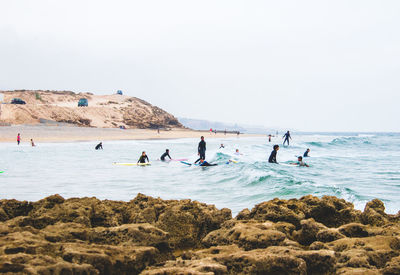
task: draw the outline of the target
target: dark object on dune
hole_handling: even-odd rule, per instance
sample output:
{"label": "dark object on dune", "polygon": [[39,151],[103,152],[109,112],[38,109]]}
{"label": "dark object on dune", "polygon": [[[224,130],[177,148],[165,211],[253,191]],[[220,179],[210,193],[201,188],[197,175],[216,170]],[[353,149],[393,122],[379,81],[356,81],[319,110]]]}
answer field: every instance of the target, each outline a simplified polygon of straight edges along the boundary
{"label": "dark object on dune", "polygon": [[78,107],[87,107],[88,105],[88,100],[84,98],[80,98],[82,99],[79,99],[78,103]]}
{"label": "dark object on dune", "polygon": [[122,90],[118,90],[116,94],[120,95],[124,95],[123,94]]}
{"label": "dark object on dune", "polygon": [[26,102],[19,98],[14,98],[11,100],[11,104],[22,104],[20,105],[26,104]]}

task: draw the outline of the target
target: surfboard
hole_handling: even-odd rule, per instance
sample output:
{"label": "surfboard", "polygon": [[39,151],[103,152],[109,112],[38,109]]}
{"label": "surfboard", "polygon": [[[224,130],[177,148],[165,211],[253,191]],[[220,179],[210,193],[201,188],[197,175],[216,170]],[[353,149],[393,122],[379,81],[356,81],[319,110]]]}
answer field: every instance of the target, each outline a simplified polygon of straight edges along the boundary
{"label": "surfboard", "polygon": [[185,161],[179,161],[183,164],[185,164],[191,166],[192,164]]}
{"label": "surfboard", "polygon": [[150,161],[149,163],[118,163],[114,162],[113,164],[115,165],[130,166],[144,166],[151,165]]}

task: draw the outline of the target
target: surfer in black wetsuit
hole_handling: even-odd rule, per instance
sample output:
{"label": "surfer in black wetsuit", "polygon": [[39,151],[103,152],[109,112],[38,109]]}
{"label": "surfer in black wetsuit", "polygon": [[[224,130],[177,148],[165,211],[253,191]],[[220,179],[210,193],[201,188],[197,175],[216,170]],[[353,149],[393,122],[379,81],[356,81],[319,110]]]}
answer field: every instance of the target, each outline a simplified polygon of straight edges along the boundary
{"label": "surfer in black wetsuit", "polygon": [[200,159],[200,163],[199,166],[216,166],[219,164],[211,164],[206,161],[202,159]]}
{"label": "surfer in black wetsuit", "polygon": [[102,144],[102,142],[101,142],[95,146],[95,150],[103,149]]}
{"label": "surfer in black wetsuit", "polygon": [[138,161],[138,163],[146,163],[146,159],[147,161],[148,162],[149,162],[149,158],[147,156],[145,151],[143,151],[141,156],[140,157]]}
{"label": "surfer in black wetsuit", "polygon": [[201,136],[201,141],[199,143],[198,147],[198,151],[199,159],[195,161],[195,163],[199,162],[201,159],[205,160],[206,143],[204,140],[204,136]]}
{"label": "surfer in black wetsuit", "polygon": [[169,149],[166,149],[166,152],[160,157],[161,161],[165,161],[165,158],[168,157],[171,159],[170,155],[169,154]]}
{"label": "surfer in black wetsuit", "polygon": [[286,141],[288,146],[289,146],[289,138],[292,139],[289,131],[287,131],[285,135],[284,133],[283,139],[284,137],[284,140],[283,144],[284,146]]}
{"label": "surfer in black wetsuit", "polygon": [[310,149],[308,148],[303,155],[303,157],[309,157],[309,155],[308,155],[310,151]]}
{"label": "surfer in black wetsuit", "polygon": [[279,145],[274,145],[273,148],[273,150],[270,155],[268,162],[271,163],[277,163],[277,158],[276,160],[278,149],[279,151]]}

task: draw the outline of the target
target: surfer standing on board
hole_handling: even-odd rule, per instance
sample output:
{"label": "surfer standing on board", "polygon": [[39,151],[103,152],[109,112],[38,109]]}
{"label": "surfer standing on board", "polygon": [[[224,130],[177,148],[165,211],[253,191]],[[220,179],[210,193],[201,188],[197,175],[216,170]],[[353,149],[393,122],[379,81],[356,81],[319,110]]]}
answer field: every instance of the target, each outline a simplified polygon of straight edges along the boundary
{"label": "surfer standing on board", "polygon": [[195,161],[195,163],[199,162],[201,159],[205,160],[206,144],[206,142],[204,140],[204,136],[201,136],[201,140],[198,145],[198,151],[199,159]]}
{"label": "surfer standing on board", "polygon": [[284,137],[283,135],[284,140],[283,144],[284,146],[286,141],[288,146],[289,146],[289,138],[292,139],[289,131],[287,131],[284,135]]}

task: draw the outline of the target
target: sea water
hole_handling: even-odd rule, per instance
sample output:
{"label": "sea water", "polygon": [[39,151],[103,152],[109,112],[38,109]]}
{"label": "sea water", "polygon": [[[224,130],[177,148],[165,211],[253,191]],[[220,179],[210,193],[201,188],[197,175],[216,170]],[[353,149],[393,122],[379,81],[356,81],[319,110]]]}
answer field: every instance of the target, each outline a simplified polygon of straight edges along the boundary
{"label": "sea water", "polygon": [[[228,207],[236,214],[244,208],[251,208],[258,203],[275,198],[289,199],[311,194],[316,196],[333,195],[354,203],[356,208],[362,210],[366,203],[376,197],[384,202],[388,213],[396,213],[400,208],[400,134],[292,134],[293,138],[289,147],[281,147],[278,153],[278,162],[285,163],[296,161],[296,156],[302,155],[307,148],[311,148],[310,157],[304,160],[310,167],[287,166],[267,163],[268,158],[274,144],[281,144],[281,137],[274,137],[270,143],[266,137],[208,139],[206,134],[207,149],[206,156],[208,161],[219,165],[214,167],[189,166],[178,162],[162,162],[157,160],[168,147],[173,158],[188,158],[190,162],[196,160],[198,139],[107,141],[103,141],[104,150],[93,150],[97,142],[51,143],[38,143],[36,147],[25,144],[18,146],[13,143],[0,143],[0,170],[6,171],[0,177],[0,198],[36,201],[52,194],[59,194],[67,198],[73,197],[94,196],[100,199],[108,199],[129,201],[139,193],[167,199],[184,199],[188,198],[215,205],[219,208]],[[113,162],[137,162],[142,151],[146,151],[153,165],[144,167],[114,165]],[[239,162],[235,164],[226,164],[229,159],[235,159]],[[241,156],[234,155],[235,149],[239,149]],[[221,142],[225,145],[225,149],[219,149]]]}

